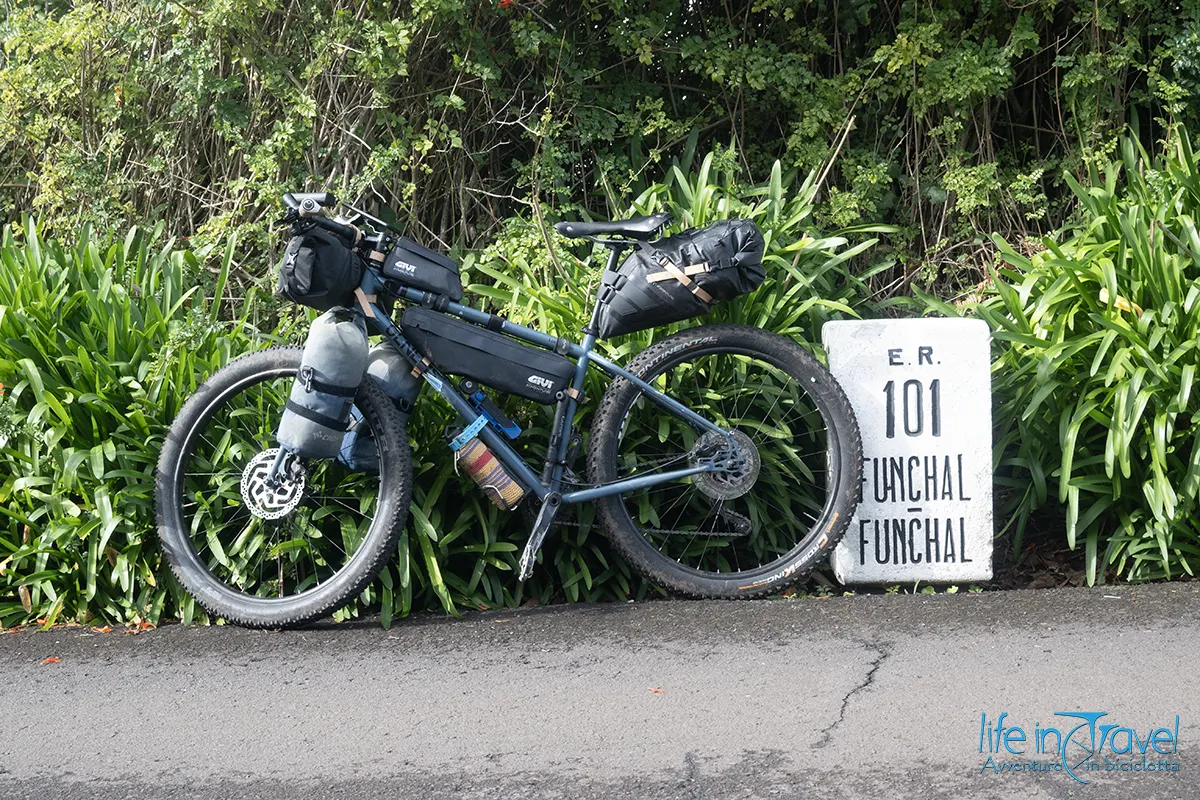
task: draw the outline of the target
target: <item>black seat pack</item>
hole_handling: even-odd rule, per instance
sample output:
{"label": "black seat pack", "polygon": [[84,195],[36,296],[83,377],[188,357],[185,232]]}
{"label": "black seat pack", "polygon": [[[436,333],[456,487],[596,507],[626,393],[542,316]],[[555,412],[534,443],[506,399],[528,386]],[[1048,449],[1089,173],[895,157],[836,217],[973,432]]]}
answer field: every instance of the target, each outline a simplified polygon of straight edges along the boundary
{"label": "black seat pack", "polygon": [[408,286],[437,294],[443,295],[456,302],[462,299],[462,288],[458,264],[446,257],[403,237],[399,237],[383,264],[383,274]]}
{"label": "black seat pack", "polygon": [[440,370],[451,375],[469,377],[486,386],[542,403],[553,403],[558,392],[568,389],[576,367],[571,361],[558,354],[523,344],[507,336],[426,308],[411,307],[401,317],[401,328],[408,341]]}
{"label": "black seat pack", "polygon": [[764,238],[752,220],[737,219],[718,222],[701,229],[692,229],[651,243],[639,242],[634,251],[615,271],[606,271],[602,278],[598,300],[600,308],[598,335],[605,338],[655,327],[707,314],[714,304],[755,290],[765,278],[763,263]]}
{"label": "black seat pack", "polygon": [[292,301],[322,311],[352,303],[354,290],[359,286],[362,276],[363,266],[360,258],[333,236],[317,228],[304,233],[293,236],[288,245],[279,269],[278,293]]}

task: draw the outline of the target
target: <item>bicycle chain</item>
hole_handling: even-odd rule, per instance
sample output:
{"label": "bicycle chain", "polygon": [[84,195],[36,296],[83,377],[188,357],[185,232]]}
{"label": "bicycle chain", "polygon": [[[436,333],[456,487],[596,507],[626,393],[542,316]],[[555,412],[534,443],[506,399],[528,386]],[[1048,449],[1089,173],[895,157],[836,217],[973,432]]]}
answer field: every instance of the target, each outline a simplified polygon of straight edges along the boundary
{"label": "bicycle chain", "polygon": [[[752,523],[750,519],[729,509],[724,509],[722,516],[731,516],[739,518],[731,521],[740,530],[728,531],[684,531],[654,528],[638,528],[643,533],[670,535],[690,535],[694,537],[713,538],[740,538],[750,535]],[[689,454],[682,456],[668,456],[646,462],[647,467],[687,458]],[[562,521],[556,520],[552,526],[580,528],[585,528],[585,523]],[[589,484],[564,479],[563,484],[578,488],[594,488]]]}

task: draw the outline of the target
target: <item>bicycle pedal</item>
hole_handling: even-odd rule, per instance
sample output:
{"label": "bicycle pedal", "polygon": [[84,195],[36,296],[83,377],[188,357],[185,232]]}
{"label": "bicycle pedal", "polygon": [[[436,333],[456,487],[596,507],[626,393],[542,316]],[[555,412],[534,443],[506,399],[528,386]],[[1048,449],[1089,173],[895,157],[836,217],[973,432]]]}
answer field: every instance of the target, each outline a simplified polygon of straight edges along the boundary
{"label": "bicycle pedal", "polygon": [[534,523],[531,534],[520,559],[520,571],[519,580],[523,582],[531,576],[536,562],[536,556],[561,506],[561,497],[556,493],[552,493],[544,500],[538,515]]}

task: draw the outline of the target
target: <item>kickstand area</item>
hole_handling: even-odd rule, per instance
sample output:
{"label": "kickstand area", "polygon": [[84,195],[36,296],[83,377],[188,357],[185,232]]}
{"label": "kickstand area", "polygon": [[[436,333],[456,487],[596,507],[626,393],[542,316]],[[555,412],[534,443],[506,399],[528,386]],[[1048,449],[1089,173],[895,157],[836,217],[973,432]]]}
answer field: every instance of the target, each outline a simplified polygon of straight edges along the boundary
{"label": "kickstand area", "polygon": [[560,493],[555,492],[547,495],[541,507],[532,529],[531,534],[520,560],[520,574],[519,578],[522,582],[528,579],[532,574],[538,552],[562,505]]}

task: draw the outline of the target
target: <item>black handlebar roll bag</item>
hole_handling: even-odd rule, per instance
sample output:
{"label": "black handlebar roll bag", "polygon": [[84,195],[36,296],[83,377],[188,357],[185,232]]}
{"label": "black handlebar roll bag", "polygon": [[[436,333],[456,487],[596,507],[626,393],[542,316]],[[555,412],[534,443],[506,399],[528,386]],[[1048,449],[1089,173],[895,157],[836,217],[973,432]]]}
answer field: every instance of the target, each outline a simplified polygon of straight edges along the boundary
{"label": "black handlebar roll bag", "polygon": [[718,222],[701,229],[691,229],[651,243],[639,242],[634,251],[615,271],[606,271],[602,278],[598,300],[600,308],[598,335],[605,338],[656,327],[707,314],[715,303],[728,300],[755,290],[765,278],[763,259],[765,244],[761,233],[752,220],[736,219]]}
{"label": "black handlebar roll bag", "polygon": [[322,311],[353,303],[354,290],[360,285],[363,269],[361,259],[334,236],[314,227],[307,232],[293,236],[289,242],[279,269],[278,293],[291,301]]}

